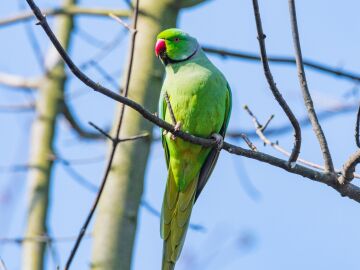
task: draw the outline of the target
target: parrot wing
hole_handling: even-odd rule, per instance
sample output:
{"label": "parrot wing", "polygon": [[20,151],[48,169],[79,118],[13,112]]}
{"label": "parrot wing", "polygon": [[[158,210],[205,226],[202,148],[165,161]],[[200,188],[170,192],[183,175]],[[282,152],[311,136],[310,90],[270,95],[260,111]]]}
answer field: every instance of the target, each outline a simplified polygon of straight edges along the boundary
{"label": "parrot wing", "polygon": [[[195,203],[196,201],[207,182],[214,168],[220,153],[216,148],[213,148],[209,154],[204,164],[201,169],[200,173],[196,192],[195,197]],[[229,122],[231,109],[232,107],[232,98],[231,89],[229,85],[227,83],[227,90],[226,111],[224,121],[222,126],[220,132],[219,132],[221,136],[225,137],[226,130]]]}
{"label": "parrot wing", "polygon": [[[165,101],[164,97],[166,90],[162,89],[160,94],[159,101],[158,112],[161,119],[165,120],[165,116],[166,108],[167,105]],[[164,149],[165,154],[166,162],[167,167],[169,167],[169,150],[166,142],[165,137],[163,133],[164,130],[161,127],[161,130],[160,128],[162,144]]]}

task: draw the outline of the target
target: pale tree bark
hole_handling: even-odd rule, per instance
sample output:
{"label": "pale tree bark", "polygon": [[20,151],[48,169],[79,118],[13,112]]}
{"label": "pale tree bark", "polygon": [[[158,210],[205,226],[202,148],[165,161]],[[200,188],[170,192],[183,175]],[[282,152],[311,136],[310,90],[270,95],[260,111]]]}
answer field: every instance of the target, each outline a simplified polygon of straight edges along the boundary
{"label": "pale tree bark", "polygon": [[[27,222],[25,234],[25,238],[32,238],[47,235],[47,215],[49,200],[49,190],[52,168],[54,135],[56,128],[56,119],[61,107],[64,97],[63,93],[66,76],[65,77],[64,63],[54,48],[51,48],[47,58],[47,72],[38,89],[38,97],[36,103],[36,118],[32,127],[30,142],[30,169],[28,177],[28,181],[29,185]],[[40,270],[44,268],[45,243],[38,241],[25,241],[23,245],[22,270]],[[71,34],[73,27],[73,20],[71,16],[59,16],[56,22],[56,32],[60,42],[67,50],[69,43]],[[77,0],[63,0],[63,7],[74,5]]]}
{"label": "pale tree bark", "polygon": [[[134,142],[126,142],[119,145],[109,177],[100,201],[93,234],[94,235],[91,269],[122,270],[130,269],[134,241],[137,223],[137,216],[143,189],[144,176],[151,140],[139,140]],[[138,22],[138,32],[135,45],[133,69],[129,87],[129,98],[140,103],[153,112],[157,111],[157,102],[162,80],[163,68],[153,54],[157,34],[162,30],[176,26],[178,11],[175,5],[176,0],[141,0],[139,8],[140,12]],[[136,112],[126,107],[120,137],[126,137],[145,132],[151,133],[153,126]],[[118,116],[113,123],[116,128]],[[117,111],[119,113],[120,105]]]}

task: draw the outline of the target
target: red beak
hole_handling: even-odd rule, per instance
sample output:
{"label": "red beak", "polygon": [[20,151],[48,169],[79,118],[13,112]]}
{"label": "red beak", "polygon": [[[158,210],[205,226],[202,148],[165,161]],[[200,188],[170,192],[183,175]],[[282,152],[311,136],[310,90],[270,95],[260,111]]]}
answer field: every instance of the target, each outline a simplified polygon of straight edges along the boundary
{"label": "red beak", "polygon": [[161,39],[158,39],[155,46],[155,53],[157,57],[162,53],[166,51],[166,45],[165,40]]}

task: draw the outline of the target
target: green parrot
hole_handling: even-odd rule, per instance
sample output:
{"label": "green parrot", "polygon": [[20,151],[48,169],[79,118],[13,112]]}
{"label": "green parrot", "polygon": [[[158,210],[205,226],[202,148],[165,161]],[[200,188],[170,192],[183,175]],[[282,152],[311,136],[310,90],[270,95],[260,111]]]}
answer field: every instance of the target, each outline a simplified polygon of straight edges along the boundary
{"label": "green parrot", "polygon": [[168,170],[168,175],[161,213],[161,236],[164,242],[162,270],[170,270],[175,268],[175,264],[181,252],[185,239],[193,206],[211,174],[218,158],[228,124],[232,105],[231,90],[223,74],[212,64],[203,51],[195,38],[179,29],[172,28],[161,32],[157,37],[155,52],[165,66],[166,73],[161,92],[159,103],[159,116],[164,120],[170,123],[176,122],[175,128],[194,135],[207,138],[211,137],[215,138],[218,144],[218,148],[209,148],[190,143],[162,130],[162,142],[165,153]]}

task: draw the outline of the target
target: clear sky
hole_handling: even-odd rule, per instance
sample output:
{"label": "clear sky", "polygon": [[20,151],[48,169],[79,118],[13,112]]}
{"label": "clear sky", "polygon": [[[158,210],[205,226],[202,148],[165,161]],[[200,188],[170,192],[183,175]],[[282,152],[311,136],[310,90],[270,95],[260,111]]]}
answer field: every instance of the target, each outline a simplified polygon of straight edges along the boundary
{"label": "clear sky", "polygon": [[[177,269],[221,270],[245,269],[249,270],[262,269],[359,269],[358,248],[360,241],[360,208],[357,203],[341,196],[329,187],[261,163],[223,152],[209,182],[194,208],[191,221],[204,227],[202,231],[190,230]],[[360,31],[358,20],[359,1],[351,0],[345,2],[319,0],[315,1],[297,1],[299,27],[304,58],[360,73],[359,49]],[[258,48],[251,0],[215,0],[180,13],[179,26],[197,38],[201,43],[256,53]],[[273,98],[265,80],[260,64],[211,56],[211,60],[223,71],[233,89],[233,109],[229,130],[253,129],[251,120],[242,108],[246,103],[263,122],[272,114],[276,114],[271,126],[286,124],[286,118]],[[49,225],[52,235],[59,237],[76,235],[91,205],[95,194],[77,183],[60,164],[56,164],[51,191]],[[2,171],[0,175],[0,237],[22,237],[25,224],[26,186],[26,172],[11,173]],[[0,71],[30,76],[40,75],[41,71],[27,38],[25,23],[0,29]],[[1,132],[0,149],[0,166],[26,163],[28,158],[29,129],[35,114],[29,112],[18,114],[0,113]],[[259,1],[269,55],[293,55],[293,51],[287,1]],[[85,126],[89,120],[103,127],[111,125],[114,102],[84,87],[76,78],[70,77],[66,90],[75,113]],[[139,224],[135,247],[133,270],[160,268],[162,242],[159,235],[159,219],[142,206],[139,216]],[[124,30],[111,19],[82,18],[76,20],[77,29],[70,52],[76,63],[83,63],[99,51],[99,47],[89,44],[85,37],[90,35],[96,38],[98,46],[108,42]],[[356,101],[356,97],[348,96],[349,92],[356,87],[355,83],[307,70],[308,83],[318,109]],[[349,155],[356,150],[354,135],[355,111],[322,122],[336,166],[340,168]],[[107,150],[105,142],[80,141],[61,117],[56,138],[56,149],[66,159],[105,157]],[[146,175],[143,199],[155,208],[160,209],[166,178],[166,169],[160,143],[153,143]],[[305,115],[295,67],[271,65],[274,77],[282,93],[299,118]],[[118,47],[99,63],[118,82],[129,38],[124,36]],[[311,128],[305,128],[303,132],[302,158],[321,163],[321,152]],[[104,161],[74,166],[78,173],[97,186],[104,168]],[[20,269],[20,245],[8,244],[0,247],[0,256],[11,270]],[[0,86],[0,105],[29,102],[36,94],[32,95]],[[73,269],[87,269],[90,262],[91,242],[90,238],[83,240],[74,262]],[[84,6],[126,7],[120,0],[90,0],[79,3]],[[18,12],[21,1],[9,1],[0,7],[0,19]],[[72,247],[72,242],[64,242],[56,244],[62,267]],[[37,26],[34,31],[44,53],[50,45],[42,30]],[[292,134],[271,137],[289,150],[292,145]],[[112,87],[93,67],[85,71],[97,81]],[[279,153],[253,139],[259,150],[282,157]],[[58,1],[38,0],[40,7],[56,6]],[[55,269],[52,257],[47,257],[47,269]],[[240,140],[233,143],[244,145]]]}

